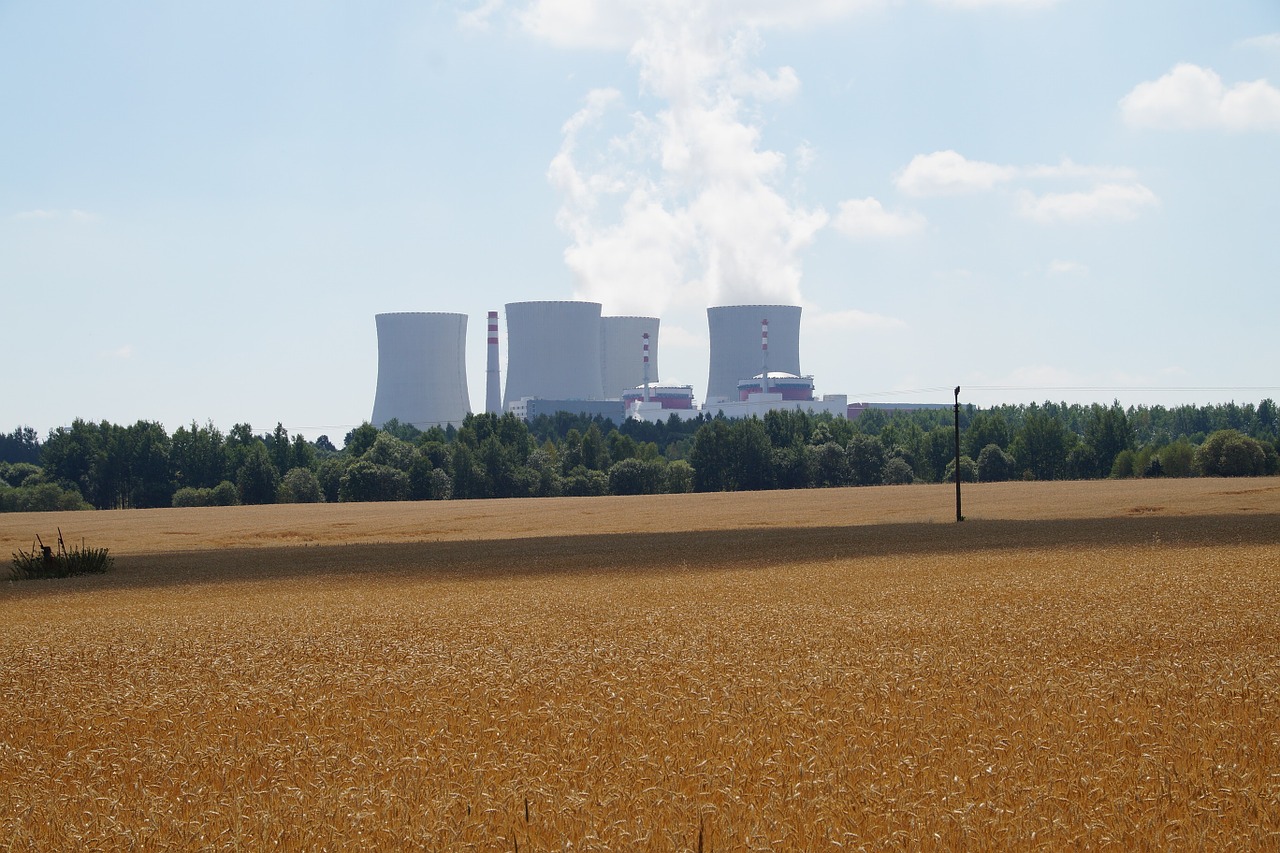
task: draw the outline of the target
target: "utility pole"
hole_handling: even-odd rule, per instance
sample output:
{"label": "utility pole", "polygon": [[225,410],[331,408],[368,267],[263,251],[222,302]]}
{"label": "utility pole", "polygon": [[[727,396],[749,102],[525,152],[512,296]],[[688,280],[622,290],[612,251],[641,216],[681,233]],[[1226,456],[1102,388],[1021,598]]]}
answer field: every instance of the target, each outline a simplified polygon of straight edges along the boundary
{"label": "utility pole", "polygon": [[954,390],[955,397],[954,414],[955,465],[956,509],[956,521],[961,523],[964,519],[961,501],[961,453],[959,419],[960,406],[959,401],[960,386],[956,386]]}

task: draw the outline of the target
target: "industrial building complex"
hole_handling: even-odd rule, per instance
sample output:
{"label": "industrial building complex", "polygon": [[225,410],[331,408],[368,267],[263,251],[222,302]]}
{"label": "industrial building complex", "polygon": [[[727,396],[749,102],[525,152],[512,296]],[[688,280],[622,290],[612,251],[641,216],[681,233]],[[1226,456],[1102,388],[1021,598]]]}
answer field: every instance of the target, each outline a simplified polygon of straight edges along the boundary
{"label": "industrial building complex", "polygon": [[[509,411],[525,419],[561,411],[608,417],[618,422],[627,417],[653,421],[701,414],[748,417],[779,408],[855,416],[844,395],[814,396],[814,377],[801,374],[799,354],[801,307],[788,305],[733,305],[708,308],[710,366],[706,397],[701,408],[695,404],[692,386],[661,383],[658,367],[660,320],[654,317],[604,316],[600,303],[580,301],[529,301],[505,305],[507,364],[505,389],[500,388],[498,311],[488,311],[485,412]],[[465,361],[466,314],[433,312],[376,314],[378,338],[378,375],[372,422],[379,427],[392,419],[424,429],[437,425],[460,425],[470,410]]]}

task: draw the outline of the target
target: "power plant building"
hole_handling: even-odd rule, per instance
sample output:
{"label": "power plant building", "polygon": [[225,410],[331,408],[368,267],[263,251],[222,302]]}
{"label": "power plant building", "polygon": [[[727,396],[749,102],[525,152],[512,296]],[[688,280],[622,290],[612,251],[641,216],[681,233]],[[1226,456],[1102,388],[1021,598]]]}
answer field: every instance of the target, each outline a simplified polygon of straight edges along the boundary
{"label": "power plant building", "polygon": [[573,301],[533,301],[506,304],[507,354],[507,375],[502,409],[509,411],[514,403],[527,398],[540,398],[546,400],[604,400],[601,348],[602,336],[601,307],[600,303]]}
{"label": "power plant building", "polygon": [[[629,316],[606,316],[601,318],[601,359],[603,390],[604,398],[618,399],[647,380],[655,384],[659,378],[657,359],[657,343],[660,322],[658,318]],[[644,376],[644,365],[642,356],[645,334],[650,342],[648,376]]]}
{"label": "power plant building", "polygon": [[766,380],[760,373],[749,379],[740,380],[737,384],[738,401],[747,401],[752,394],[777,393],[784,401],[812,401],[814,397],[814,380],[812,376],[796,376],[792,374],[774,371],[770,371]]}
{"label": "power plant building", "polygon": [[433,312],[402,312],[375,314],[378,342],[378,372],[372,422],[378,428],[392,419],[425,430],[433,426],[461,425],[470,409],[465,363],[465,345],[467,318],[465,314]]}
{"label": "power plant building", "polygon": [[[705,400],[707,404],[739,400],[738,381],[761,375],[764,371],[800,375],[799,342],[801,307],[782,305],[734,305],[707,308],[710,340],[710,368]],[[762,345],[762,326],[767,322],[767,351]]]}

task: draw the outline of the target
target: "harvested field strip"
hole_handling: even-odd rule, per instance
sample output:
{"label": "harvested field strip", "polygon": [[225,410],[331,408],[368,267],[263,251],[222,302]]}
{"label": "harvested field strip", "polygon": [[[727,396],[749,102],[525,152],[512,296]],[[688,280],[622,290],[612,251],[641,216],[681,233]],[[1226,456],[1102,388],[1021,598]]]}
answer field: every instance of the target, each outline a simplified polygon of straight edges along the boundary
{"label": "harvested field strip", "polygon": [[[278,547],[143,555],[121,558],[113,575],[77,580],[86,591],[242,579],[311,578],[326,575],[425,573],[457,578],[468,575],[513,577],[544,573],[655,572],[719,570],[729,567],[771,567],[798,562],[884,557],[951,556],[961,565],[968,554],[1028,547],[1062,549],[1115,546],[1138,547],[1249,544],[1280,546],[1280,515],[1157,518],[1148,516],[1074,521],[973,521],[962,524],[886,524],[849,527],[684,532],[653,534],[593,534],[485,540],[346,545],[334,547]],[[24,587],[23,594],[66,594],[73,586]]]}

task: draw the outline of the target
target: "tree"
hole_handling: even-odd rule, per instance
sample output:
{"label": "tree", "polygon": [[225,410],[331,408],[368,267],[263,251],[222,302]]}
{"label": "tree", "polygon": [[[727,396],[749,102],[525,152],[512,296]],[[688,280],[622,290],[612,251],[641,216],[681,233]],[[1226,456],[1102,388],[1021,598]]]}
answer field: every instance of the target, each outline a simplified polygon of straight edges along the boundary
{"label": "tree", "polygon": [[887,461],[884,467],[883,474],[884,483],[888,485],[908,485],[914,482],[914,473],[910,464],[900,456],[894,456]]}
{"label": "tree", "polygon": [[691,465],[685,460],[676,460],[668,463],[666,471],[667,475],[667,492],[673,494],[681,494],[694,492],[694,471]]}
{"label": "tree", "polygon": [[930,482],[941,482],[947,463],[954,460],[955,450],[955,438],[954,427],[938,426],[928,432],[922,442],[922,453],[919,463],[922,478]]}
{"label": "tree", "polygon": [[[814,483],[816,469],[814,452],[809,446],[799,443],[774,448],[772,452],[773,458],[772,463],[775,485],[781,489],[802,489],[811,487]],[[839,452],[839,456],[843,461],[843,452],[839,445],[832,442],[832,446]]]}
{"label": "tree", "polygon": [[49,479],[59,482],[66,487],[73,486],[92,503],[94,494],[96,490],[92,475],[92,466],[97,455],[100,441],[97,425],[78,418],[68,427],[60,427],[51,431],[43,447],[42,454],[43,467]]}
{"label": "tree", "polygon": [[1084,438],[1085,442],[1094,449],[1097,459],[1097,470],[1104,473],[1111,472],[1117,456],[1124,451],[1133,449],[1134,438],[1132,429],[1124,411],[1116,400],[1110,408],[1094,406],[1085,429]]}
{"label": "tree", "polygon": [[325,497],[318,478],[309,468],[295,467],[287,472],[281,481],[277,494],[277,502],[282,503],[315,503],[324,502]]}
{"label": "tree", "polygon": [[343,450],[353,458],[359,458],[374,444],[380,431],[375,427],[367,421],[348,432],[345,437]]}
{"label": "tree", "polygon": [[815,485],[827,487],[837,487],[849,485],[851,481],[849,462],[847,450],[835,441],[829,441],[815,448],[814,454],[814,464],[815,468],[814,479]]}
{"label": "tree", "polygon": [[339,495],[341,479],[352,460],[344,456],[331,456],[320,461],[316,469],[317,478],[321,486],[326,502],[333,503],[339,501]]}
{"label": "tree", "polygon": [[884,470],[888,455],[879,436],[855,435],[849,441],[846,450],[850,475],[853,484],[858,486],[877,485],[884,483]]}
{"label": "tree", "polygon": [[173,476],[178,487],[211,488],[223,480],[227,469],[227,460],[223,434],[209,421],[203,428],[193,421],[189,428],[179,427],[172,436],[170,442],[170,463]]}
{"label": "tree", "polygon": [[374,443],[359,457],[375,464],[392,467],[407,473],[412,465],[417,453],[413,445],[386,432],[377,433]]}
{"label": "tree", "polygon": [[609,488],[609,480],[608,475],[600,471],[591,470],[583,466],[578,466],[565,476],[563,482],[564,494],[571,496],[602,496],[608,494]]}
{"label": "tree", "polygon": [[442,469],[436,468],[431,471],[430,479],[431,481],[430,488],[429,499],[434,500],[447,500],[451,498],[453,493],[453,484],[452,479],[448,473]]}
{"label": "tree", "polygon": [[460,499],[475,499],[488,497],[490,493],[486,473],[478,461],[475,453],[469,445],[461,440],[453,444],[452,462],[453,496]]}
{"label": "tree", "polygon": [[609,492],[615,495],[644,495],[661,494],[666,488],[665,464],[656,461],[644,462],[635,458],[626,458],[614,464],[608,472]]}
{"label": "tree", "polygon": [[1191,477],[1195,472],[1195,460],[1196,450],[1184,436],[1156,451],[1153,460],[1159,460],[1161,475],[1167,477]]}
{"label": "tree", "polygon": [[730,470],[732,454],[730,431],[727,421],[723,418],[715,418],[699,428],[694,437],[694,442],[689,461],[694,471],[694,490],[698,492],[723,491],[731,490]]}
{"label": "tree", "polygon": [[596,423],[592,423],[583,436],[582,449],[583,465],[591,470],[604,471],[609,467],[611,461],[600,428]]}
{"label": "tree", "polygon": [[315,465],[316,453],[316,448],[306,440],[302,434],[296,434],[293,439],[292,449],[293,467],[313,469]]}
{"label": "tree", "polygon": [[40,462],[41,446],[36,431],[27,425],[15,428],[9,435],[0,434],[0,462],[36,464]]}
{"label": "tree", "polygon": [[236,473],[236,483],[239,499],[242,504],[264,504],[275,503],[280,480],[279,474],[264,443],[258,440],[247,447],[242,463]]}
{"label": "tree", "polygon": [[289,434],[279,421],[272,434],[264,440],[266,446],[278,473],[282,476],[295,466],[293,450]]}
{"label": "tree", "polygon": [[1015,463],[1013,457],[1008,454],[996,444],[992,443],[982,449],[977,460],[977,473],[979,482],[1001,482],[1009,480],[1013,473]]}
{"label": "tree", "polygon": [[159,422],[139,421],[125,431],[125,436],[127,504],[132,507],[142,508],[169,507],[175,486],[170,472],[170,440],[163,426]]}
{"label": "tree", "polygon": [[36,479],[42,476],[43,471],[38,465],[26,462],[11,463],[7,462],[0,462],[0,481],[11,487],[19,487],[27,484],[32,485],[38,484]]}
{"label": "tree", "polygon": [[771,488],[773,484],[772,449],[763,422],[755,417],[736,420],[730,428],[730,489],[738,491],[753,491]]}
{"label": "tree", "polygon": [[1021,469],[1030,470],[1035,478],[1041,480],[1053,480],[1061,475],[1064,468],[1067,450],[1066,432],[1061,422],[1051,414],[1039,410],[1028,413],[1012,445],[1013,455]]}
{"label": "tree", "polygon": [[1196,465],[1203,475],[1228,477],[1243,476],[1258,476],[1266,471],[1266,454],[1259,442],[1233,429],[1222,429],[1210,434],[1196,452]]}
{"label": "tree", "polygon": [[[978,478],[978,469],[975,461],[966,455],[961,455],[960,462],[961,482],[975,483]],[[956,466],[954,458],[944,471],[944,481],[954,483]]]}
{"label": "tree", "polygon": [[397,501],[409,499],[410,487],[408,474],[390,466],[376,464],[364,459],[359,459],[350,465],[343,476],[339,490],[339,500],[345,502]]}
{"label": "tree", "polygon": [[539,497],[553,497],[562,493],[562,485],[558,462],[554,450],[554,444],[549,447],[537,448],[530,453],[527,462],[528,469],[533,472],[536,477],[536,488],[534,494]]}
{"label": "tree", "polygon": [[1080,480],[1097,478],[1100,473],[1099,456],[1090,444],[1082,442],[1071,448],[1066,457],[1064,469],[1064,476],[1068,479]]}
{"label": "tree", "polygon": [[40,483],[12,488],[0,482],[0,512],[32,512],[89,510],[93,507],[85,501],[75,487],[64,488],[54,483]]}
{"label": "tree", "polygon": [[[1010,431],[1008,423],[1003,414],[996,412],[977,412],[962,435],[962,450],[965,455],[976,456],[989,444],[994,444],[1003,450],[1007,450],[1010,443]],[[954,440],[953,438],[949,462],[954,462]]]}

